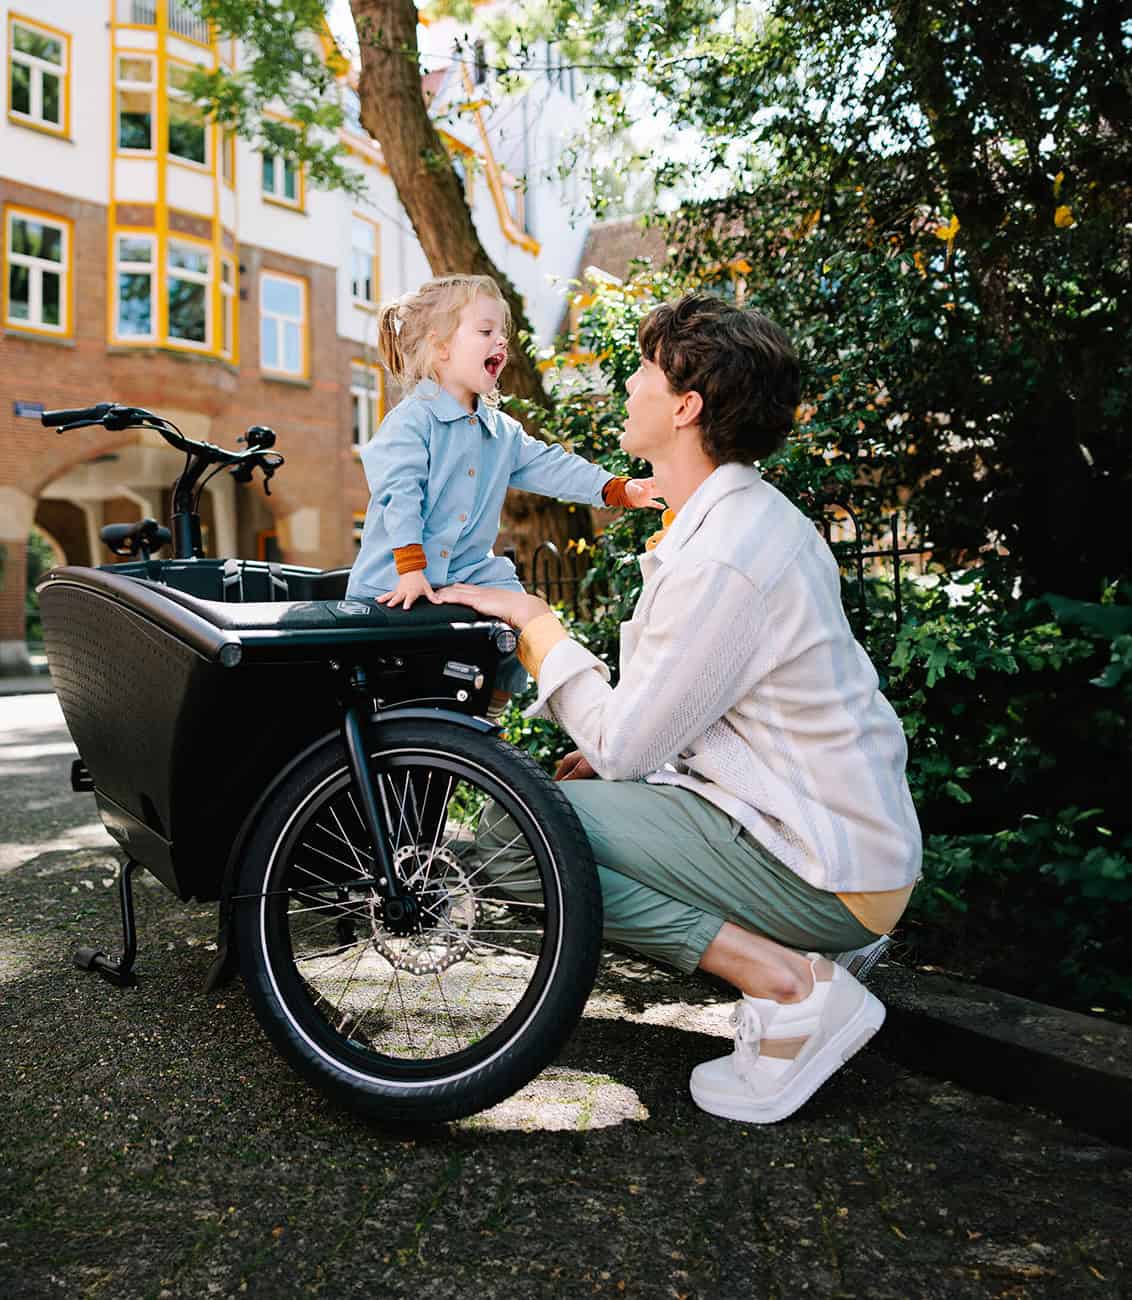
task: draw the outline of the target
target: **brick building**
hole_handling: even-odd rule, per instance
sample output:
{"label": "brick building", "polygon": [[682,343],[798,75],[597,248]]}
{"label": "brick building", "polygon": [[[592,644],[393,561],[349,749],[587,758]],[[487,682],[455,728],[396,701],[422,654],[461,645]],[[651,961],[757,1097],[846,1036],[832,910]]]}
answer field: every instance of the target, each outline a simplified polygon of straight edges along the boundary
{"label": "brick building", "polygon": [[[38,409],[118,400],[158,411],[191,435],[230,446],[250,423],[274,427],[287,462],[267,498],[258,486],[240,487],[224,474],[207,487],[202,511],[210,554],[266,555],[323,567],[349,563],[368,494],[356,453],[382,418],[386,397],[375,353],[376,305],[428,278],[429,272],[373,141],[362,130],[348,72],[338,81],[347,120],[341,136],[368,188],[365,201],[310,190],[288,162],[226,136],[196,113],[181,89],[190,67],[237,66],[240,53],[174,0],[37,0],[33,6],[4,7],[6,112],[0,122],[3,288],[0,298],[0,672],[23,670],[26,542],[33,526],[70,563],[108,562],[98,534],[103,524],[146,515],[168,519],[168,490],[182,459],[153,433],[82,431],[61,436],[40,427]],[[528,137],[516,142],[512,109],[493,112],[480,94],[445,135],[488,254],[524,293],[535,330],[548,342],[562,310],[552,278],[574,274],[587,228],[577,217],[577,181],[555,179],[552,166],[524,178],[513,170],[528,157],[550,160],[559,140],[549,123],[567,121],[577,87],[562,75],[542,87]],[[486,73],[448,60],[427,78],[429,100],[440,113]],[[422,48],[451,52],[454,33],[440,22],[423,31]]]}

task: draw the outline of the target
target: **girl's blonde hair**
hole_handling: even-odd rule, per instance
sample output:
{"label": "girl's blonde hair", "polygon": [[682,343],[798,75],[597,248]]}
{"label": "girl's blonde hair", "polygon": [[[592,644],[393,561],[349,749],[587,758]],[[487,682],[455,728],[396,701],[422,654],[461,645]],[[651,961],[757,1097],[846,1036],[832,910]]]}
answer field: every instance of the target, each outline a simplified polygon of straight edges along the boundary
{"label": "girl's blonde hair", "polygon": [[[497,301],[503,308],[504,332],[509,335],[511,327],[510,309],[495,281],[485,275],[455,274],[432,278],[414,292],[385,305],[379,313],[378,346],[383,363],[406,390],[427,377],[438,382],[435,366],[435,349],[449,341],[455,333],[464,307],[481,295]],[[484,400],[499,401],[497,390]]]}

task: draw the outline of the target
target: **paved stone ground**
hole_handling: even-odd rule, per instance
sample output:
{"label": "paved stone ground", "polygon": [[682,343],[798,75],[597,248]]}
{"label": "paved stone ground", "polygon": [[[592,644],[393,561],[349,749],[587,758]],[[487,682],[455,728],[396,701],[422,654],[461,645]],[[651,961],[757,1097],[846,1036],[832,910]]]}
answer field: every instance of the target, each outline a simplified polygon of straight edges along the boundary
{"label": "paved stone ground", "polygon": [[726,1010],[716,989],[616,956],[607,959],[585,1019],[561,1059],[528,1088],[492,1111],[433,1133],[390,1135],[334,1110],[291,1073],[261,1035],[239,982],[211,996],[201,990],[213,935],[212,909],[183,906],[144,873],[138,883],[141,987],[121,992],[68,966],[73,947],[96,940],[117,947],[113,845],[93,820],[91,796],[70,794],[66,780],[71,748],[52,696],[0,699],[0,1014],[5,1060],[0,1076],[0,1295],[14,1297],[451,1297],[918,1297],[1115,1297],[1127,1294],[1132,1155],[1045,1118],[906,1071],[867,1049],[790,1122],[762,1129],[717,1121],[694,1108],[684,1086],[691,1065],[725,1048]]}

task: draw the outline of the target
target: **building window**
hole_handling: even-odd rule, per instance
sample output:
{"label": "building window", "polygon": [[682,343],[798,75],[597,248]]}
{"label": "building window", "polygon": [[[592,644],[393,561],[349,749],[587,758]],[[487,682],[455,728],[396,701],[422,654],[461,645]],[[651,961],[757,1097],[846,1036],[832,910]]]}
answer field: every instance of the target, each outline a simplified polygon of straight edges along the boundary
{"label": "building window", "polygon": [[299,279],[274,273],[263,273],[260,284],[261,339],[261,370],[301,378],[306,374],[305,355],[306,317],[306,282]]}
{"label": "building window", "polygon": [[168,68],[168,127],[167,142],[169,155],[181,160],[204,166],[208,165],[208,130],[199,107],[194,104],[186,89],[193,69],[182,65],[170,64]]}
{"label": "building window", "polygon": [[154,147],[153,128],[155,113],[155,96],[154,61],[151,57],[142,55],[120,55],[117,59],[117,84],[116,93],[118,124],[117,129],[118,148],[123,151],[151,153]]}
{"label": "building window", "polygon": [[69,127],[69,104],[70,36],[60,31],[11,16],[9,26],[9,115],[11,120],[61,135],[67,134]]}
{"label": "building window", "polygon": [[478,85],[486,85],[488,78],[488,70],[485,44],[483,40],[477,40],[474,45],[474,61],[473,84]]}
{"label": "building window", "polygon": [[223,356],[231,358],[235,350],[236,328],[236,295],[235,264],[233,259],[223,255],[220,260],[221,268],[220,293],[221,331],[220,351]]}
{"label": "building window", "polygon": [[208,22],[197,15],[190,5],[183,3],[179,0],[167,0],[167,17],[170,32],[174,34],[203,45],[209,45],[211,36]]}
{"label": "building window", "polygon": [[157,0],[118,0],[117,6],[119,22],[126,25],[143,26],[155,26],[157,19]]}
{"label": "building window", "polygon": [[35,331],[63,335],[69,332],[70,227],[69,222],[54,220],[17,209],[8,209],[6,223],[5,319],[8,325]]}
{"label": "building window", "polygon": [[365,446],[375,434],[384,414],[384,388],[382,371],[376,366],[356,361],[351,366],[351,389],[353,444],[358,448]]}
{"label": "building window", "polygon": [[264,199],[297,208],[302,206],[303,199],[301,174],[292,161],[272,153],[264,152],[262,156],[262,186]]}
{"label": "building window", "polygon": [[171,341],[207,347],[210,336],[209,305],[210,297],[211,255],[208,249],[200,245],[169,240],[167,265],[168,336]]}
{"label": "building window", "polygon": [[116,335],[121,338],[146,339],[155,337],[155,239],[147,235],[119,235],[116,239]]}
{"label": "building window", "polygon": [[354,216],[352,223],[351,279],[351,292],[355,305],[375,306],[379,296],[379,275],[378,228],[375,223],[365,218]]}

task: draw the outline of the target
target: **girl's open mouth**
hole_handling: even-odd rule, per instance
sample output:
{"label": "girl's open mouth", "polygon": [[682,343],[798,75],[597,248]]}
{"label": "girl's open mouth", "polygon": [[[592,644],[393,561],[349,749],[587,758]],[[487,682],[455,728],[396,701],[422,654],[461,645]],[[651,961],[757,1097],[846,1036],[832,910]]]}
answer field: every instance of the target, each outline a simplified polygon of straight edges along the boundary
{"label": "girl's open mouth", "polygon": [[493,355],[484,362],[485,367],[492,379],[497,379],[506,362],[506,352],[502,352]]}

